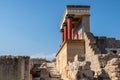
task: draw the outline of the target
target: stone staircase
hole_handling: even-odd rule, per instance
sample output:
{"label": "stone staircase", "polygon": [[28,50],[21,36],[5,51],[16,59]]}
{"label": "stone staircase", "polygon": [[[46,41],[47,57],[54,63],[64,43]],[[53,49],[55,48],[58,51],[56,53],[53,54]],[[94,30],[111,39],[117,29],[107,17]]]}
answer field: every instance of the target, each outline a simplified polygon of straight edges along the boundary
{"label": "stone staircase", "polygon": [[62,80],[60,75],[57,71],[55,65],[55,63],[53,62],[51,63],[47,63],[47,67],[50,73],[50,79],[48,80]]}
{"label": "stone staircase", "polygon": [[40,71],[42,71],[42,73],[40,73],[40,77],[36,77],[31,80],[64,80],[62,79],[61,78],[61,77],[59,73],[58,73],[56,69],[55,64],[54,62],[50,62],[52,63],[47,63],[43,64],[43,67],[42,65]]}
{"label": "stone staircase", "polygon": [[89,32],[85,32],[87,33],[84,33],[85,45],[85,52],[86,50],[85,55],[85,59],[86,61],[90,61],[91,62],[91,66],[90,66],[92,70],[96,71],[95,72],[95,75],[97,75],[97,73],[98,73],[101,66],[100,64],[101,62],[99,60],[99,56],[101,53],[99,49],[98,47],[97,49],[96,43],[96,39],[95,39],[93,34]]}
{"label": "stone staircase", "polygon": [[101,54],[101,52],[97,46],[96,45],[96,41],[93,34],[89,32],[85,32],[87,33],[83,33],[85,34],[85,38],[86,38],[89,44],[89,46],[93,53],[94,51],[94,54]]}

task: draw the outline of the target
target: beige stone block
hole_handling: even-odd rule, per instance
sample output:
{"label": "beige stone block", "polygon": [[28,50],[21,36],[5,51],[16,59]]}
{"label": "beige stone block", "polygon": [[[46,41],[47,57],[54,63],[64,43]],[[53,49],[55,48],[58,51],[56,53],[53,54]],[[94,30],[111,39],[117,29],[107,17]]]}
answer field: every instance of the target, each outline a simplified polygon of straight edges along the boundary
{"label": "beige stone block", "polygon": [[116,77],[115,77],[110,80],[120,80],[120,78]]}
{"label": "beige stone block", "polygon": [[41,78],[48,78],[49,76],[49,71],[48,73],[47,69],[43,68],[41,68],[40,75]]}
{"label": "beige stone block", "polygon": [[81,62],[80,66],[82,67],[82,70],[90,70],[90,65],[92,64],[88,61],[83,61],[85,62]]}
{"label": "beige stone block", "polygon": [[108,64],[111,65],[116,65],[120,64],[120,60],[117,58],[113,58],[112,60],[108,61]]}
{"label": "beige stone block", "polygon": [[120,69],[118,65],[114,65],[116,66],[108,66],[107,65],[106,70],[110,72],[115,72],[120,71]]}
{"label": "beige stone block", "polygon": [[112,73],[108,74],[112,77],[120,77],[120,72],[114,72]]}
{"label": "beige stone block", "polygon": [[82,71],[81,71],[85,76],[89,78],[93,78],[94,74],[93,75],[93,71],[89,70],[84,70]]}

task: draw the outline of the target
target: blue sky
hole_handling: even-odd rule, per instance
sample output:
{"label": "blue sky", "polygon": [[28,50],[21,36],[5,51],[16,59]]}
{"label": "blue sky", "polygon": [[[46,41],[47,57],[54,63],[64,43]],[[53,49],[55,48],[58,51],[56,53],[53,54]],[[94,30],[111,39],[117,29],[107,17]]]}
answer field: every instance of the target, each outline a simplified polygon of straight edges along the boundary
{"label": "blue sky", "polygon": [[119,27],[120,21],[120,0],[0,0],[0,55],[26,55],[43,57],[47,57],[52,56],[58,51],[61,41],[61,36],[59,28],[59,25],[66,5],[90,5],[91,7],[90,14],[91,12],[91,32],[92,32],[97,36],[102,36],[115,37],[118,39],[120,39],[120,35],[119,37],[120,31],[120,25]]}

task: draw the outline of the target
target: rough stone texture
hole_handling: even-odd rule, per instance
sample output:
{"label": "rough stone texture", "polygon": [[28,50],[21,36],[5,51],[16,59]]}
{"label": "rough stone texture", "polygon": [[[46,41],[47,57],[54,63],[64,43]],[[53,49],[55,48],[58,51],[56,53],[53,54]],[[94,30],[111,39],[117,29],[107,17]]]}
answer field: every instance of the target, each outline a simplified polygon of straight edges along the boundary
{"label": "rough stone texture", "polygon": [[[57,72],[58,70],[60,74],[63,74],[64,73],[65,74],[65,68],[67,64],[67,45],[64,45],[64,46],[59,53],[61,53],[57,55],[56,58],[56,64]],[[63,76],[64,77],[66,75],[63,75]]]}
{"label": "rough stone texture", "polygon": [[0,56],[0,80],[30,80],[30,63],[29,59],[31,59],[29,57],[19,56]]}
{"label": "rough stone texture", "polygon": [[68,61],[72,61],[70,62],[74,61],[74,57],[77,55],[80,55],[83,59],[85,57],[84,52],[85,54],[84,49],[84,40],[82,41],[83,40],[79,41],[74,41],[68,42],[67,51],[67,57]]}
{"label": "rough stone texture", "polygon": [[[112,72],[111,70],[115,70],[117,68],[118,71],[120,68],[120,66],[119,68],[117,64],[117,66],[113,66],[111,65],[116,63],[117,62],[112,62],[115,60],[111,60],[113,61],[111,62],[108,61],[114,58],[119,58],[119,54],[113,52],[109,52],[109,53],[106,51],[105,50],[106,47],[112,48],[116,48],[114,47],[118,48],[120,46],[118,42],[120,41],[115,42],[117,41],[116,40],[111,38],[107,39],[109,38],[103,38],[105,37],[100,38],[100,41],[97,37],[97,41],[95,38],[92,34],[93,33],[87,32],[89,33],[85,33],[85,46],[86,48],[85,59],[91,62],[91,68],[94,72],[95,70],[95,74],[94,76],[98,79],[113,80],[119,80],[119,77],[117,76],[115,78],[115,75],[118,75],[120,76],[120,72],[114,72],[116,71]],[[114,78],[111,77],[113,74]],[[104,69],[105,67],[105,71]]]}
{"label": "rough stone texture", "polygon": [[[49,63],[47,63],[47,67],[49,71],[49,74],[50,78],[54,78],[55,79],[56,78],[57,79],[61,79],[61,77],[59,73],[56,69],[55,63],[53,62]],[[51,80],[52,80],[53,79],[51,79]]]}
{"label": "rough stone texture", "polygon": [[110,79],[113,80],[120,80],[120,58],[113,58],[112,60],[108,61],[106,67],[105,65],[105,70],[108,74]]}
{"label": "rough stone texture", "polygon": [[38,68],[34,71],[36,71],[36,75],[38,75],[32,79],[35,80],[63,80],[60,78],[60,74],[58,74],[56,69],[55,64],[54,62],[46,62],[48,63],[44,63],[40,66],[35,68]]}
{"label": "rough stone texture", "polygon": [[99,57],[99,61],[102,69],[103,68],[106,66],[108,61],[114,58],[119,58],[120,57],[119,54],[118,54],[111,52],[110,53],[104,54],[100,54]]}
{"label": "rough stone texture", "polygon": [[[115,51],[109,52],[107,52],[105,49],[105,47],[102,48],[98,47],[98,44],[99,40],[94,37],[94,35],[92,33],[88,32],[87,31],[84,35],[85,45],[78,47],[80,46],[75,46],[78,44],[73,43],[67,44],[61,49],[59,54],[58,54],[56,58],[57,62],[60,62],[58,63],[57,64],[57,68],[61,75],[63,79],[73,80],[76,79],[76,75],[83,78],[81,79],[85,79],[84,78],[82,75],[85,74],[85,76],[90,77],[88,76],[89,75],[93,72],[92,71],[96,72],[94,73],[94,77],[95,79],[110,80],[111,78],[105,69],[104,69],[107,65],[108,61],[114,58],[119,58],[119,54],[115,53],[113,52]],[[112,48],[116,46],[119,47],[116,43],[116,41],[115,39],[113,46],[112,44],[110,45],[109,46],[108,44],[106,45],[110,47],[108,48]],[[91,63],[86,62],[82,62],[81,64],[81,61],[88,61]],[[110,39],[109,43],[114,39]],[[88,80],[92,78],[85,78],[86,79],[84,80],[88,79]],[[103,46],[107,44],[103,44],[100,46]],[[79,67],[82,65],[84,67]],[[119,78],[117,77],[116,77],[114,78]],[[76,54],[79,53],[81,54]],[[81,68],[80,70],[78,69]],[[101,37],[100,39],[102,39]],[[104,52],[106,51],[106,53]],[[88,75],[86,74],[88,73]]]}
{"label": "rough stone texture", "polygon": [[99,70],[95,76],[94,77],[95,80],[110,80],[109,76],[108,75],[105,70],[101,68],[100,70],[99,68]]}
{"label": "rough stone texture", "polygon": [[80,61],[76,61],[72,63],[69,62],[69,64],[67,68],[68,73],[67,78],[68,76],[68,80],[94,80],[94,72],[90,70],[90,65],[91,63],[87,61],[79,62]]}
{"label": "rough stone texture", "polygon": [[41,79],[46,80],[44,79],[49,78],[49,70],[48,72],[47,68],[40,68],[40,79],[43,80]]}
{"label": "rough stone texture", "polygon": [[[109,38],[102,36],[104,37],[97,37],[93,35],[90,31],[90,25],[89,20],[90,14],[83,13],[82,11],[79,12],[81,6],[78,6],[69,5],[70,8],[67,7],[64,14],[63,19],[62,17],[61,28],[59,29],[63,29],[63,23],[65,23],[70,24],[66,22],[68,21],[67,20],[66,15],[67,17],[70,13],[73,14],[71,18],[72,18],[72,21],[70,25],[74,26],[72,28],[72,33],[71,30],[71,29],[68,28],[67,33],[68,33],[71,32],[72,38],[70,39],[72,40],[67,40],[63,42],[56,56],[56,64],[58,72],[60,72],[61,75],[64,80],[76,80],[76,76],[82,80],[87,80],[87,78],[85,77],[89,77],[89,79],[88,80],[91,80],[92,72],[93,71],[95,72],[94,77],[95,80],[120,80],[119,78],[120,74],[118,62],[120,64],[118,59],[120,55],[120,40],[116,40],[115,38]],[[74,43],[75,40],[81,40],[80,42]],[[85,6],[83,6],[82,7],[85,9]],[[88,11],[86,12],[89,12],[89,8]],[[87,62],[85,61],[89,61],[90,62]],[[66,33],[65,36],[67,36]],[[83,40],[84,42],[84,43],[82,42]],[[115,59],[115,60],[112,59],[116,58]],[[85,15],[80,15],[83,14]],[[117,61],[116,59],[117,57]],[[77,11],[74,11],[75,10]],[[93,77],[92,78],[93,80]]]}
{"label": "rough stone texture", "polygon": [[81,57],[78,53],[76,56],[75,54],[74,61],[84,61],[84,57]]}
{"label": "rough stone texture", "polygon": [[96,40],[94,38],[93,34],[89,32],[88,32],[84,34],[85,44],[85,50],[86,48],[85,52],[86,51],[85,55],[85,59],[86,61],[90,61],[91,63],[91,70],[95,71],[95,76],[97,73],[98,72],[99,72],[101,64],[100,66],[99,57],[97,54],[100,54],[100,52],[96,45],[94,44],[96,44]]}
{"label": "rough stone texture", "polygon": [[120,49],[120,40],[117,40],[114,38],[100,37],[96,37],[95,40],[96,38],[96,43],[98,48],[100,49],[101,53],[106,53],[108,52],[104,49],[108,48],[112,48],[115,49],[113,48]]}
{"label": "rough stone texture", "polygon": [[[98,79],[104,79],[109,80],[109,77],[107,73],[103,68],[107,65],[108,65],[107,62],[112,59],[115,58],[119,58],[119,54],[111,52],[108,53],[107,51],[105,54],[105,48],[107,47],[111,48],[115,47],[114,48],[116,47],[114,46],[119,47],[118,45],[120,44],[116,43],[114,39],[109,38],[110,40],[106,43],[105,39],[106,41],[107,39],[103,37],[104,38],[99,38],[102,39],[102,42],[98,43],[97,41],[99,40],[96,40],[92,33],[89,32],[85,33],[85,34],[85,47],[86,51],[85,56],[85,60],[90,61],[91,63],[91,69],[96,72],[95,73],[94,77],[96,77]],[[113,44],[111,44],[112,42],[113,40]],[[111,77],[110,78],[111,80]]]}
{"label": "rough stone texture", "polygon": [[67,71],[65,70],[67,65],[68,65],[69,60],[70,62],[74,61],[74,56],[78,54],[79,55],[84,59],[84,40],[70,40],[66,42],[62,44],[62,45],[56,56],[56,65],[58,72],[62,75],[60,76],[64,79],[66,79],[67,75]]}

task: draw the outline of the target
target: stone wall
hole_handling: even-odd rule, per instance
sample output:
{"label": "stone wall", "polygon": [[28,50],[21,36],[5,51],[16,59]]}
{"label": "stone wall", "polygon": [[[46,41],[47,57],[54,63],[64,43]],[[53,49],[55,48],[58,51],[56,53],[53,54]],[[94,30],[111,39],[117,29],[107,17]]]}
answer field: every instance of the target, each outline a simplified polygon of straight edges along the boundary
{"label": "stone wall", "polygon": [[30,58],[29,57],[19,56],[0,56],[0,80],[31,80],[30,77]]}
{"label": "stone wall", "polygon": [[70,61],[67,68],[68,73],[67,78],[69,80],[94,80],[94,72],[90,69],[90,65],[91,63],[87,61],[75,61],[71,63]]}
{"label": "stone wall", "polygon": [[[101,43],[100,41],[99,45],[96,39],[92,33],[88,32],[84,34],[85,38],[85,59],[86,61],[90,61],[91,63],[91,70],[95,71],[95,73],[94,77],[97,79],[104,80],[102,79],[109,80],[119,80],[119,77],[115,75],[119,75],[120,75],[120,67],[117,66],[120,66],[120,65],[116,64],[118,65],[111,65],[119,62],[119,59],[115,59],[117,60],[116,62],[114,61],[113,63],[112,59],[116,58],[120,58],[120,54],[114,53],[114,51],[112,52],[105,52],[105,48],[119,48],[120,44],[119,46],[119,42],[118,39],[116,43],[116,40],[112,39],[108,39],[108,42],[106,41],[107,39],[105,38],[101,38],[103,39]],[[116,67],[118,71],[116,72],[117,71],[112,71],[110,70],[116,69]],[[114,77],[111,76],[113,76],[114,74]]]}
{"label": "stone wall", "polygon": [[105,70],[109,76],[110,80],[120,80],[120,57],[118,58],[114,58],[107,62],[107,65],[105,66]]}
{"label": "stone wall", "polygon": [[114,58],[119,58],[119,54],[118,54],[111,52],[110,53],[104,54],[99,54],[99,61],[102,69],[103,68],[107,65],[107,63],[108,61]]}
{"label": "stone wall", "polygon": [[120,49],[120,40],[117,40],[114,38],[100,37],[95,37],[96,41],[96,44],[97,46],[100,50],[102,54],[107,53],[106,49],[108,48],[109,49],[114,49],[112,50],[116,49]]}
{"label": "stone wall", "polygon": [[74,60],[75,55],[79,54],[80,56],[84,58],[84,40],[69,40],[65,42],[61,47],[56,56],[56,66],[58,71],[61,75],[61,76],[64,80],[67,76],[66,65],[67,67],[69,60],[71,62],[75,61]]}
{"label": "stone wall", "polygon": [[93,36],[92,33],[88,32],[84,34],[85,44],[85,59],[86,61],[90,61],[91,63],[91,70],[95,71],[96,74],[99,70],[101,65],[100,66],[99,57],[97,54],[100,54],[100,52],[96,45],[96,41]]}
{"label": "stone wall", "polygon": [[62,75],[60,76],[64,77],[66,76],[65,69],[65,68],[67,64],[67,44],[64,44],[64,46],[62,46],[56,57],[56,65],[57,71]]}
{"label": "stone wall", "polygon": [[84,58],[85,56],[84,52],[85,54],[85,47],[84,40],[75,40],[73,41],[68,41],[67,46],[67,60],[73,62],[74,61],[74,57],[77,55],[79,55]]}

